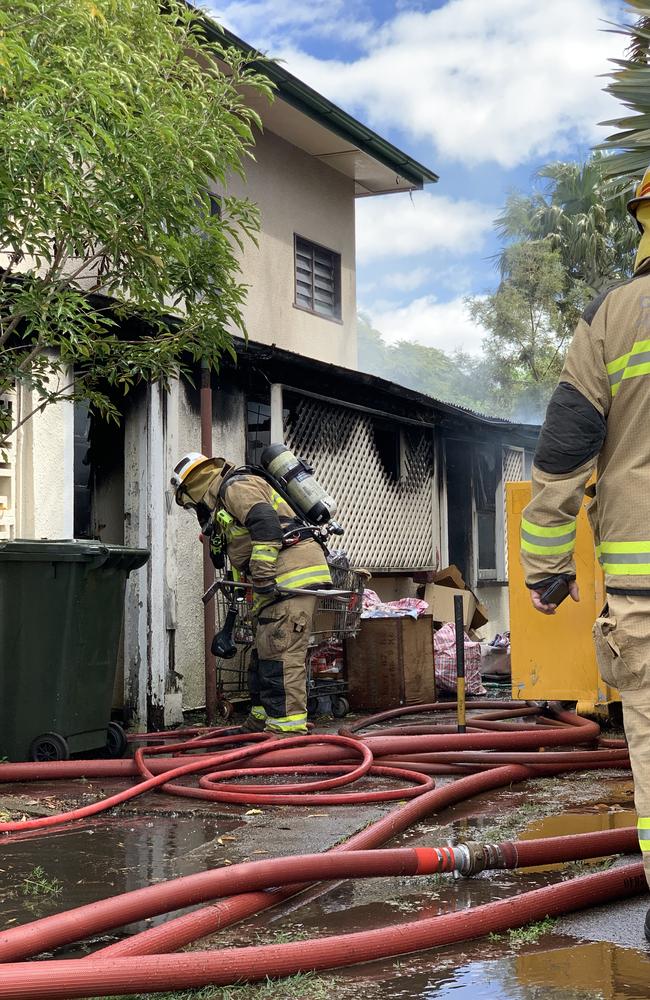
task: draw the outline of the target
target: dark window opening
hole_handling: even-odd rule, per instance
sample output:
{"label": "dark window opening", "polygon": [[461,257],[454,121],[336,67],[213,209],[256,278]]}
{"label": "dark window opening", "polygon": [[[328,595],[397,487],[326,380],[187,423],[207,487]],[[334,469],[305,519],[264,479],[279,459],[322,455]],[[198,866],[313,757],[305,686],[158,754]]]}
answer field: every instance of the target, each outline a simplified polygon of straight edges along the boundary
{"label": "dark window opening", "polygon": [[496,542],[496,496],[500,473],[497,461],[498,451],[493,445],[476,446],[474,454],[475,478],[475,498],[477,517],[478,549],[478,580],[497,579]]}
{"label": "dark window opening", "polygon": [[295,303],[297,307],[327,318],[341,320],[341,258],[340,254],[317,245],[296,235],[294,247],[295,253]]}
{"label": "dark window opening", "polygon": [[373,433],[374,443],[383,467],[389,478],[392,482],[399,482],[402,475],[402,446],[400,429],[378,421],[373,421]]}
{"label": "dark window opening", "polygon": [[252,465],[259,465],[262,453],[271,443],[271,408],[269,403],[254,399],[249,399],[247,405],[246,462]]}
{"label": "dark window opening", "polygon": [[468,585],[474,585],[473,560],[472,496],[472,473],[471,446],[464,441],[454,440],[446,440],[445,445],[445,456],[448,534],[448,562],[457,566]]}
{"label": "dark window opening", "polygon": [[92,523],[92,476],[91,453],[91,418],[88,404],[78,400],[74,406],[74,538],[93,538]]}

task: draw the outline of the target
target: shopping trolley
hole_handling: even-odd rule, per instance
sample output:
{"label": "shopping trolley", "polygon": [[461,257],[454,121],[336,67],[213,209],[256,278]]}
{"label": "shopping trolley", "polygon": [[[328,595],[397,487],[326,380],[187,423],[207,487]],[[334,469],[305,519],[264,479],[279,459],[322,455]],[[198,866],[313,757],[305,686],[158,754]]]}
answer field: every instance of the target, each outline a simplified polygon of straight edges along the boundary
{"label": "shopping trolley", "polygon": [[[330,712],[337,717],[343,717],[350,708],[346,696],[348,689],[343,660],[344,640],[357,634],[361,616],[364,584],[367,574],[334,563],[330,565],[332,588],[328,590],[302,589],[286,590],[287,596],[318,593],[306,661],[308,714]],[[252,616],[252,584],[218,578],[203,596],[204,604],[214,597],[216,629],[218,633],[225,627],[229,616],[234,620],[232,637],[236,650],[230,658],[216,657],[217,708],[220,718],[229,719],[236,705],[249,700],[247,674],[250,655],[255,639],[255,628]]]}

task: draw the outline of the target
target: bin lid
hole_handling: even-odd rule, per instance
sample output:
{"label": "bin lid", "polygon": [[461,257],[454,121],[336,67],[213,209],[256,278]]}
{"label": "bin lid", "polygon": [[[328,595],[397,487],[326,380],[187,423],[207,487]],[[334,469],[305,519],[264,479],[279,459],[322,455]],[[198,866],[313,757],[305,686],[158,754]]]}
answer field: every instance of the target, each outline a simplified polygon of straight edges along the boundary
{"label": "bin lid", "polygon": [[129,572],[144,565],[150,557],[150,552],[146,549],[107,544],[97,540],[75,539],[54,540],[46,539],[19,539],[0,542],[0,561],[35,562],[96,562],[98,567],[102,565],[108,567],[125,569]]}

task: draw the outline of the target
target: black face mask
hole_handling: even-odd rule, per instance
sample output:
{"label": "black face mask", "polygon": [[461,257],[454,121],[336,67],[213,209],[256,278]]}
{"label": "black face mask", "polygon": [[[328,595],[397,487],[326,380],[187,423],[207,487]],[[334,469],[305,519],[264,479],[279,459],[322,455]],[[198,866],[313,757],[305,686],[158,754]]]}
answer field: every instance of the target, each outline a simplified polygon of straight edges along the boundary
{"label": "black face mask", "polygon": [[203,533],[207,533],[207,531],[212,513],[212,511],[209,506],[202,501],[200,501],[196,504],[195,511]]}

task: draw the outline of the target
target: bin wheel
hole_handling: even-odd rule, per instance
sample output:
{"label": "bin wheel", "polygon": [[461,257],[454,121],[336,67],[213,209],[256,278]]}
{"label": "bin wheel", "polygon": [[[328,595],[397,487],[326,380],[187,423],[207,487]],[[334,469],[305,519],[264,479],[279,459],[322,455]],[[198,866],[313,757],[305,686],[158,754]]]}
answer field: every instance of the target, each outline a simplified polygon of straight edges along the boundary
{"label": "bin wheel", "polygon": [[29,759],[34,762],[57,761],[68,760],[70,756],[70,751],[67,741],[61,736],[54,732],[49,732],[40,735],[33,739],[29,748]]}
{"label": "bin wheel", "polygon": [[335,718],[342,718],[349,712],[350,706],[348,700],[342,696],[333,696],[331,700],[332,713]]}
{"label": "bin wheel", "polygon": [[107,738],[105,750],[106,757],[113,759],[118,759],[122,758],[126,750],[128,743],[126,735],[121,725],[116,722],[112,721],[108,723],[107,732]]}
{"label": "bin wheel", "polygon": [[317,714],[319,706],[319,700],[317,696],[312,696],[307,698],[307,712],[309,716],[314,716]]}

